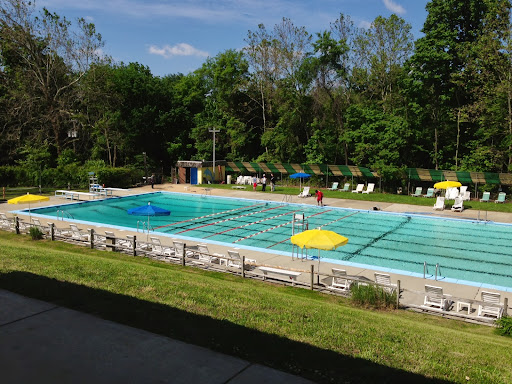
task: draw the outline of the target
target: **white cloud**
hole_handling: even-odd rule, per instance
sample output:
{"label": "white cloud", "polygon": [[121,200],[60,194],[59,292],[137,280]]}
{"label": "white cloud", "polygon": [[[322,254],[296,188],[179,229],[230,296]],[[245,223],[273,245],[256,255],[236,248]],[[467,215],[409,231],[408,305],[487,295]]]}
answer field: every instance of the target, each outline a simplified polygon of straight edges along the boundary
{"label": "white cloud", "polygon": [[386,8],[390,11],[397,14],[405,14],[406,12],[405,8],[399,4],[396,3],[392,0],[383,0],[383,2]]}
{"label": "white cloud", "polygon": [[170,58],[176,56],[192,56],[207,57],[210,55],[206,52],[198,49],[186,43],[180,43],[173,46],[167,45],[160,47],[153,45],[149,46],[149,53],[152,54],[161,56],[165,58]]}
{"label": "white cloud", "polygon": [[358,25],[360,28],[369,29],[371,28],[372,24],[371,22],[365,20],[361,20],[358,24]]}

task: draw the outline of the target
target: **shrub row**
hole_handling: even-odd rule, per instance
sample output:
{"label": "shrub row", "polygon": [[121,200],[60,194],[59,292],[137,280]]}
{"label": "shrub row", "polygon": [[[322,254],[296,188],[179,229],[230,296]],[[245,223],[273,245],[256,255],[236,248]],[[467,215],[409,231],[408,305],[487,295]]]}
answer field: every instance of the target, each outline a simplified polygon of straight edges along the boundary
{"label": "shrub row", "polygon": [[130,187],[142,181],[143,171],[130,168],[114,168],[102,166],[79,165],[75,163],[56,167],[44,169],[40,171],[30,171],[21,166],[0,166],[0,187],[35,186],[65,188],[69,185],[74,188],[88,188],[89,182],[89,172],[95,172],[98,178],[98,182],[106,186],[124,188]]}

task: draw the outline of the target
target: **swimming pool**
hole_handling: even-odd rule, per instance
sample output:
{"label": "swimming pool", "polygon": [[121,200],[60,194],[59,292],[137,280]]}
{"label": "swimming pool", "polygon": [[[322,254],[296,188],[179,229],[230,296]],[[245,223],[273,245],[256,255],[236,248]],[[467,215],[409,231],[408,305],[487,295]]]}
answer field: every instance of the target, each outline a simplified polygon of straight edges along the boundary
{"label": "swimming pool", "polygon": [[292,218],[294,213],[304,213],[310,228],[320,227],[337,232],[349,238],[348,244],[333,251],[321,251],[322,260],[394,272],[423,276],[424,262],[428,267],[428,275],[433,275],[437,263],[440,267],[439,275],[443,278],[468,284],[512,290],[512,225],[440,218],[406,214],[293,204],[286,204],[264,201],[164,192],[156,192],[125,197],[32,209],[32,216],[53,217],[61,215],[63,211],[77,221],[88,224],[100,224],[125,229],[133,229],[147,218],[127,215],[127,209],[150,203],[171,210],[171,216],[151,217],[151,226],[163,235],[188,239],[192,238],[239,248],[245,248],[291,256],[292,247],[289,239],[292,233]]}

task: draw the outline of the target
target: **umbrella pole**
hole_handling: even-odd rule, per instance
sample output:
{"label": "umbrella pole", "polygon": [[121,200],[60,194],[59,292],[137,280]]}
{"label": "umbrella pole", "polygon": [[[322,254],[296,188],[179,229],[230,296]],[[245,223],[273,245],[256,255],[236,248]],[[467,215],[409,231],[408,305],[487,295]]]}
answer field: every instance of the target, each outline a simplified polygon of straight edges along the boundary
{"label": "umbrella pole", "polygon": [[319,281],[320,269],[320,248],[318,251],[318,264],[317,279],[317,285],[319,285]]}

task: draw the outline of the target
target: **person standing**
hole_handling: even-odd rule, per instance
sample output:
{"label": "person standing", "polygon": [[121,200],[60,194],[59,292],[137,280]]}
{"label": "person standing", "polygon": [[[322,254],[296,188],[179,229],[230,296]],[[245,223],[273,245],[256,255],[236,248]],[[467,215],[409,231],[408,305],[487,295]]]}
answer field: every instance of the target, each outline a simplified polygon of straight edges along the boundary
{"label": "person standing", "polygon": [[323,193],[319,190],[315,190],[315,194],[317,199],[317,205],[324,207],[323,206]]}
{"label": "person standing", "polygon": [[262,184],[262,190],[263,192],[266,191],[266,187],[267,181],[266,176],[264,173],[263,176],[261,180]]}
{"label": "person standing", "polygon": [[151,188],[154,189],[155,178],[155,174],[152,174],[151,179],[150,177],[151,181],[150,179],[151,184]]}
{"label": "person standing", "polygon": [[255,174],[253,177],[253,191],[256,191],[257,185],[257,179]]}
{"label": "person standing", "polygon": [[274,192],[275,190],[275,177],[272,172],[270,176],[271,189],[271,192]]}

